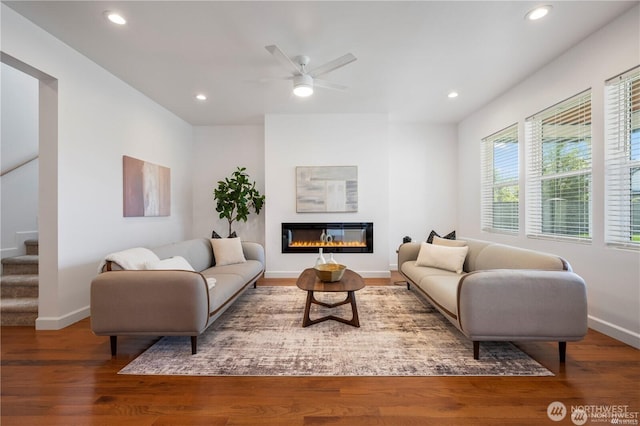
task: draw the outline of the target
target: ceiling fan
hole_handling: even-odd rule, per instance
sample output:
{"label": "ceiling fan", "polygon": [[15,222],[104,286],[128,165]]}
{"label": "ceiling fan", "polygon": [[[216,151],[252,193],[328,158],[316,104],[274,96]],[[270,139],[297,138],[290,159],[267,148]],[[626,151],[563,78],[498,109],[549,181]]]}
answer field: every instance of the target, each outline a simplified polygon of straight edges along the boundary
{"label": "ceiling fan", "polygon": [[326,63],[312,70],[306,70],[311,58],[303,55],[296,57],[292,60],[276,45],[264,46],[276,59],[289,69],[292,75],[286,78],[292,80],[294,86],[293,93],[297,96],[303,97],[310,96],[313,92],[314,86],[337,90],[344,90],[348,87],[317,78],[354,61],[357,59],[353,54],[349,53],[342,56],[332,61]]}

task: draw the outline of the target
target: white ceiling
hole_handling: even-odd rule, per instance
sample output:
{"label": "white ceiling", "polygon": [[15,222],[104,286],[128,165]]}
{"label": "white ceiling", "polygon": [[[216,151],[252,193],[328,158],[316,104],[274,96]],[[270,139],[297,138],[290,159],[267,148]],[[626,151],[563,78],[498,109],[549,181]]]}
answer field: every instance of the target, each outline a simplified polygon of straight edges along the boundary
{"label": "white ceiling", "polygon": [[[100,1],[4,1],[12,8],[188,122],[196,125],[261,124],[266,113],[388,113],[391,121],[456,123],[639,2],[631,1],[549,1],[553,8],[550,15],[541,21],[531,22],[524,19],[526,12],[540,3],[528,1],[441,1],[356,1],[352,2],[320,1],[251,2],[245,1],[136,1],[122,2]],[[358,60],[325,76],[327,80],[351,87],[345,92],[317,88],[312,98],[299,99],[291,95],[292,83],[285,80],[264,82],[265,78],[287,76],[288,72],[263,46],[276,44],[291,56],[303,54],[311,57],[310,69],[351,51]],[[116,26],[103,19],[104,10],[118,11],[128,19],[127,26]],[[193,96],[200,91],[210,96],[204,103],[195,101]],[[460,92],[458,99],[447,99],[447,93],[452,90]]]}

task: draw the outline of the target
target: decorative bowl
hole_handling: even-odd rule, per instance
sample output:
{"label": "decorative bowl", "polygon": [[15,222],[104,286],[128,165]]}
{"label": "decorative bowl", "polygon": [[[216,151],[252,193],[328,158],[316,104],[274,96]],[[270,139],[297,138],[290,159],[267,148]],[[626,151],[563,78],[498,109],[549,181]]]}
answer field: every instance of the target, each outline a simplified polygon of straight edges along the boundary
{"label": "decorative bowl", "polygon": [[321,264],[314,267],[315,272],[318,279],[324,282],[333,282],[340,281],[343,277],[346,266],[339,264]]}

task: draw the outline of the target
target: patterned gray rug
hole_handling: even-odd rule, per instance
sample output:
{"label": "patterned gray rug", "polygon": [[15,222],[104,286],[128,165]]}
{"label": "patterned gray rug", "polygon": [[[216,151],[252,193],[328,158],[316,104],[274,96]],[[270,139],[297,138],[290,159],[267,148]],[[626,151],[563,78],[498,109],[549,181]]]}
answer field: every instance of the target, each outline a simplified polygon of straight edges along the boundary
{"label": "patterned gray rug", "polygon": [[[198,354],[191,355],[189,337],[164,337],[124,368],[118,374],[144,375],[241,376],[507,376],[553,376],[550,372],[509,342],[481,343],[480,360],[473,360],[471,342],[467,339],[433,308],[404,287],[370,286],[356,292],[361,328],[328,320],[305,328],[301,326],[306,293],[296,287],[274,287],[249,288],[198,340]],[[344,300],[345,293],[316,293],[317,299],[329,302]],[[333,308],[331,313],[350,319],[350,305]],[[312,305],[311,319],[327,314],[328,308]]]}

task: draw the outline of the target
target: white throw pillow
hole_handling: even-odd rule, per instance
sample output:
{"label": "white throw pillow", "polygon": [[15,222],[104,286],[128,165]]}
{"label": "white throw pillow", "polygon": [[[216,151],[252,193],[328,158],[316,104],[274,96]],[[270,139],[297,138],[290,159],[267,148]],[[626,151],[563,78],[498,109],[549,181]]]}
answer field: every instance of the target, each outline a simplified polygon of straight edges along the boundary
{"label": "white throw pillow", "polygon": [[423,242],[420,249],[416,263],[417,266],[426,266],[451,271],[460,274],[462,271],[463,266],[468,250],[468,246],[460,247],[451,247],[431,244]]}
{"label": "white throw pillow", "polygon": [[195,271],[185,258],[181,256],[177,256],[165,259],[154,262],[147,262],[145,266],[147,270],[178,270]]}
{"label": "white throw pillow", "polygon": [[212,247],[216,266],[221,266],[246,262],[243,251],[240,238],[221,238],[219,239],[215,238],[210,240]]}
{"label": "white throw pillow", "polygon": [[456,240],[441,238],[437,236],[433,236],[432,244],[443,246],[454,247],[462,247],[467,246],[467,241],[461,240]]}

